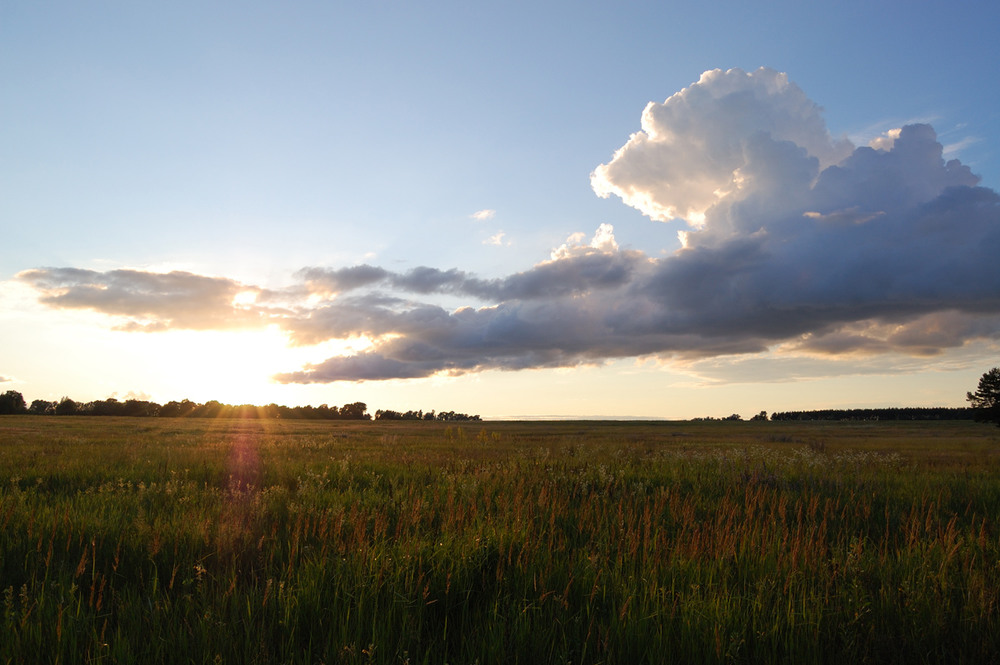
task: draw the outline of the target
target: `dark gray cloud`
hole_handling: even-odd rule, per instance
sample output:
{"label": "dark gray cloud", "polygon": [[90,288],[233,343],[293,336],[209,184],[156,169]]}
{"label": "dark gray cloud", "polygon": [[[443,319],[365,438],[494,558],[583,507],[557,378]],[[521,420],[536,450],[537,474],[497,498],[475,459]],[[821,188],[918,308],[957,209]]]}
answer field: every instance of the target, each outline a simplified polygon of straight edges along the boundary
{"label": "dark gray cloud", "polygon": [[391,274],[383,268],[367,265],[335,269],[307,268],[300,271],[296,275],[304,280],[309,289],[315,292],[336,293],[353,290],[373,285],[383,281]]}
{"label": "dark gray cloud", "polygon": [[[606,224],[588,244],[577,237],[529,270],[489,280],[461,270],[420,267],[401,273],[370,265],[341,268],[309,267],[298,272],[299,286],[277,292],[225,279],[178,273],[44,269],[21,274],[52,307],[83,307],[122,317],[138,329],[205,328],[279,324],[296,344],[309,345],[333,339],[367,338],[371,346],[353,355],[336,357],[275,377],[280,381],[298,383],[419,378],[436,374],[569,366],[651,355],[687,361],[769,350],[815,356],[899,354],[922,358],[978,340],[1000,339],[1000,198],[957,160],[946,161],[932,127],[912,124],[858,149],[829,135],[815,105],[781,74],[767,70],[711,72],[661,105],[647,106],[640,131],[591,177],[597,193],[618,195],[656,220],[686,214],[691,227],[681,232],[683,248],[661,259],[619,248]],[[464,298],[469,306],[450,310],[441,302]]]}
{"label": "dark gray cloud", "polygon": [[404,273],[395,273],[375,266],[365,265],[338,269],[308,268],[297,273],[305,280],[307,288],[317,294],[339,294],[371,287],[389,288],[393,291],[423,295],[433,294],[466,296],[487,302],[534,299],[563,296],[594,290],[618,287],[630,281],[634,262],[643,258],[641,254],[634,252],[621,252],[609,253],[589,251],[578,252],[572,256],[539,264],[528,270],[502,278],[486,280],[456,269],[444,270],[421,266]]}

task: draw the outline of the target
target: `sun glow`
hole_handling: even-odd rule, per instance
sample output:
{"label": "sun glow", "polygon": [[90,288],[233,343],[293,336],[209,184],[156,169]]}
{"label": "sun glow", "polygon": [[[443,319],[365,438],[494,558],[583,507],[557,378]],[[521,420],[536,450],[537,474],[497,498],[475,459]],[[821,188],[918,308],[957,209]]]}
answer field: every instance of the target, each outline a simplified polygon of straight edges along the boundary
{"label": "sun glow", "polygon": [[233,300],[233,305],[237,307],[247,307],[255,303],[258,295],[257,291],[252,290],[248,290],[237,293]]}
{"label": "sun glow", "polygon": [[169,399],[187,398],[196,401],[216,400],[231,404],[255,404],[282,403],[283,386],[272,379],[273,375],[298,369],[307,364],[321,361],[331,356],[353,352],[357,346],[357,342],[334,340],[307,347],[296,347],[288,343],[287,335],[275,325],[264,330],[216,332],[193,332],[187,331],[163,333],[159,351],[164,355],[158,361],[167,383],[180,392]]}

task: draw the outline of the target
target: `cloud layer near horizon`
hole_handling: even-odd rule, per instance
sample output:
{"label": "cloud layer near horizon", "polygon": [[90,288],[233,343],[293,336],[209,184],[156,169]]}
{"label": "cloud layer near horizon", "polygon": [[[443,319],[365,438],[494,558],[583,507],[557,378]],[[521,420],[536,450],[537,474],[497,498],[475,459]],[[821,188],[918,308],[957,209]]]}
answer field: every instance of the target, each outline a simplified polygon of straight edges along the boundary
{"label": "cloud layer near horizon", "polygon": [[[529,270],[497,279],[484,279],[461,270],[421,267],[402,273],[371,265],[303,268],[294,287],[276,291],[217,277],[124,270],[98,272],[67,268],[36,269],[18,275],[51,307],[87,308],[118,317],[120,329],[151,330],[282,326],[294,344],[309,345],[332,339],[367,338],[368,349],[282,374],[276,380],[299,383],[427,377],[436,373],[571,366],[639,355],[684,358],[778,350],[815,354],[878,353],[934,354],[979,339],[996,339],[1000,334],[1000,197],[956,160],[946,162],[932,127],[909,125],[863,148],[830,137],[816,105],[782,74],[765,69],[706,72],[698,82],[642,112],[641,130],[590,176],[596,194],[618,196],[656,221],[686,218],[691,227],[681,232],[683,248],[661,259],[618,247],[611,228],[604,224],[588,244],[580,234]],[[469,306],[451,310],[440,304],[443,297],[465,299]]]}

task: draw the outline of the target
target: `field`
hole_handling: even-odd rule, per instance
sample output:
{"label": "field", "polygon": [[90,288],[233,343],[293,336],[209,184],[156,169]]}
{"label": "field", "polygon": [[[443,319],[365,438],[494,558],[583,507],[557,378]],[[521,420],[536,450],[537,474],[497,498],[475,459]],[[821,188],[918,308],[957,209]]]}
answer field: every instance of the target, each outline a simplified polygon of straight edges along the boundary
{"label": "field", "polygon": [[605,423],[583,422],[508,423],[338,422],[4,416],[0,423],[0,663],[674,663],[1000,663],[1000,428],[968,422],[888,423]]}

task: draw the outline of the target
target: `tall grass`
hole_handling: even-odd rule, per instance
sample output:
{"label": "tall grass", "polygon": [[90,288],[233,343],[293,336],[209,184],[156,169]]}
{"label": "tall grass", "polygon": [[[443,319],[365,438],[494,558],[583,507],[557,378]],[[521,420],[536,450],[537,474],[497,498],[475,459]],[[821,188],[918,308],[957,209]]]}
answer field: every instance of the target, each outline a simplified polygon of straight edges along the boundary
{"label": "tall grass", "polygon": [[460,663],[991,662],[1000,655],[1000,490],[992,429],[970,424],[872,425],[853,429],[820,424],[686,424],[487,423],[468,430],[434,424],[143,421],[4,417],[0,427],[0,662]]}

